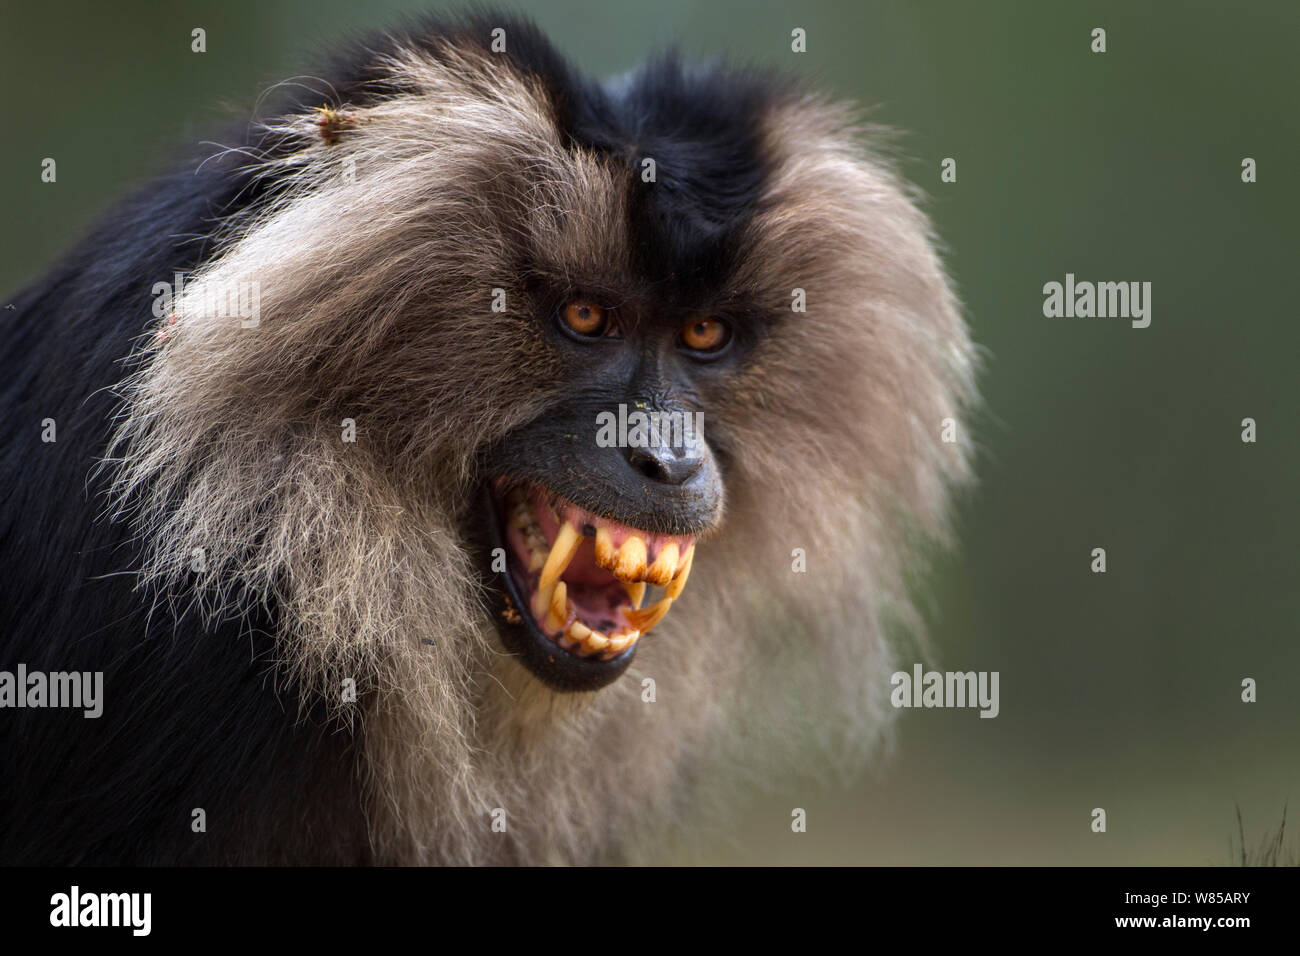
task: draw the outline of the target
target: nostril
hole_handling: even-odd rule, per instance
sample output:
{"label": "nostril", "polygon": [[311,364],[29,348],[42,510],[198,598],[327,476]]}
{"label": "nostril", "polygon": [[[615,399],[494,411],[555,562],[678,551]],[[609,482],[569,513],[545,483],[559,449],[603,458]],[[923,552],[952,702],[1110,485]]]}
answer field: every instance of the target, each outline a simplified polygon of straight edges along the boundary
{"label": "nostril", "polygon": [[663,481],[666,477],[666,470],[658,457],[648,452],[637,450],[630,457],[630,462],[633,468],[642,476],[657,481]]}
{"label": "nostril", "polygon": [[667,448],[658,450],[637,448],[629,450],[628,457],[629,464],[643,477],[661,483],[677,485],[683,484],[698,472],[704,461],[703,457],[679,457]]}

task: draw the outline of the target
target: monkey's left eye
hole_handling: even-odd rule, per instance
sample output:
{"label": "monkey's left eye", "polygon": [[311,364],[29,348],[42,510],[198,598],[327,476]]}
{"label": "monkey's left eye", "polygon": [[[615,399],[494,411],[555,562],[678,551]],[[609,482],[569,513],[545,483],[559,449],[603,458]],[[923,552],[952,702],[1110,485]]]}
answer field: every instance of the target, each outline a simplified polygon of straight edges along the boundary
{"label": "monkey's left eye", "polygon": [[731,340],[731,330],[727,324],[714,318],[694,318],[683,324],[679,337],[681,344],[690,351],[707,354],[721,352]]}
{"label": "monkey's left eye", "polygon": [[561,319],[565,327],[577,336],[585,338],[595,338],[604,334],[608,327],[608,320],[604,309],[596,303],[586,300],[575,300],[568,303],[561,314]]}

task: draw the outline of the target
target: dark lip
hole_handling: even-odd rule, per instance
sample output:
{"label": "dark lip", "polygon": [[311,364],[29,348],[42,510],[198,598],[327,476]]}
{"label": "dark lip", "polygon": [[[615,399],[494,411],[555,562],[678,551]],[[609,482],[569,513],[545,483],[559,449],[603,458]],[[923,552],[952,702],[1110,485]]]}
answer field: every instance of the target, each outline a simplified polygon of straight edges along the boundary
{"label": "dark lip", "polygon": [[[636,653],[636,643],[618,657],[607,660],[577,657],[557,645],[538,629],[529,612],[527,600],[520,595],[509,569],[509,551],[499,510],[489,482],[484,482],[479,496],[486,521],[481,567],[491,569],[491,551],[500,546],[507,555],[507,569],[503,572],[488,571],[486,575],[489,609],[505,646],[543,683],[555,690],[563,692],[595,691],[609,685],[626,671]],[[515,623],[508,619],[512,607],[519,620]]]}

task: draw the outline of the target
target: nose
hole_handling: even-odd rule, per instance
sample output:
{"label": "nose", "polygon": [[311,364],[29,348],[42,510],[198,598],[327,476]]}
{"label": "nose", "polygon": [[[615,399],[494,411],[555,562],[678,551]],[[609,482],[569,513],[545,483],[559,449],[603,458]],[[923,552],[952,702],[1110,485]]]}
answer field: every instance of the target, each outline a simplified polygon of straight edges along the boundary
{"label": "nose", "polygon": [[671,485],[682,485],[691,479],[701,469],[705,459],[697,454],[686,451],[679,455],[677,451],[665,445],[658,448],[643,448],[637,447],[625,449],[625,457],[634,471],[646,478],[661,483]]}

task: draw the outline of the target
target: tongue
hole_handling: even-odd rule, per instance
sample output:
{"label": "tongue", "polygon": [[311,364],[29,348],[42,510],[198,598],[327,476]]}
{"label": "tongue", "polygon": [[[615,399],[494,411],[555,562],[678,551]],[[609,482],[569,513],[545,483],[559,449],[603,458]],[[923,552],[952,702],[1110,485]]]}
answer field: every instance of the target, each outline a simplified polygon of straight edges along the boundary
{"label": "tongue", "polygon": [[627,623],[618,611],[629,603],[623,587],[611,573],[601,568],[595,563],[593,538],[583,540],[573,560],[562,576],[568,588],[568,596],[577,617],[589,626],[607,631]]}

